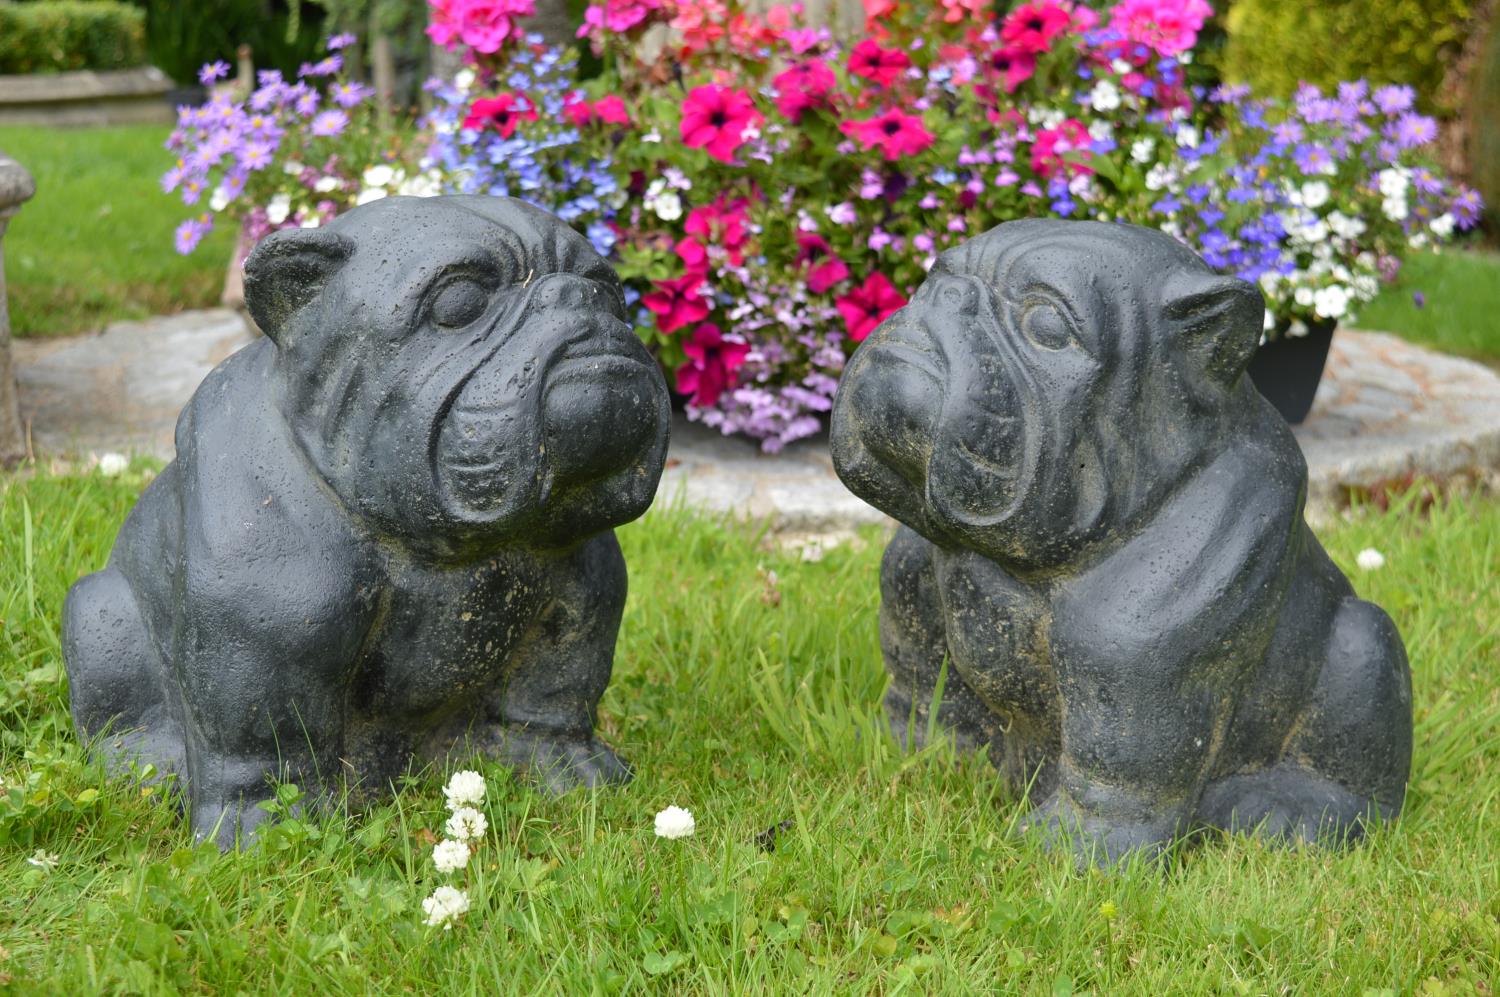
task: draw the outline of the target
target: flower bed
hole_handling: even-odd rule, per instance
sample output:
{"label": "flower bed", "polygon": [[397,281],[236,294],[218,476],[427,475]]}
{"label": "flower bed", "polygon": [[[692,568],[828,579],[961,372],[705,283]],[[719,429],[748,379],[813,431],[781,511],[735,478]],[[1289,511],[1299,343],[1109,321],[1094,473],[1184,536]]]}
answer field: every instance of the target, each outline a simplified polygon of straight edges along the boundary
{"label": "flower bed", "polygon": [[[1104,12],[1050,0],[1023,5],[996,23],[979,0],[946,0],[936,5],[866,0],[868,37],[848,45],[803,22],[797,5],[754,14],[734,0],[617,0],[589,8],[581,32],[604,67],[599,76],[579,83],[574,60],[521,36],[512,18],[528,13],[529,0],[434,0],[433,40],[464,49],[467,65],[456,79],[431,84],[437,107],[424,122],[425,155],[404,174],[445,190],[510,194],[538,203],[569,220],[617,264],[642,336],[658,354],[693,418],[774,449],[820,429],[848,352],[907,297],[942,250],[1005,220],[1029,215],[1126,221],[1162,228],[1188,243],[1218,269],[1258,282],[1267,296],[1267,335],[1300,335],[1309,321],[1349,319],[1411,248],[1446,240],[1478,218],[1479,198],[1439,177],[1425,158],[1436,129],[1413,109],[1410,89],[1349,82],[1330,95],[1306,87],[1287,105],[1254,99],[1243,87],[1193,85],[1193,45],[1210,8],[1200,0],[1125,0]],[[337,175],[339,204],[290,194],[279,224],[310,223],[373,194],[365,163],[315,171],[311,186]],[[224,182],[272,172],[235,154]],[[248,214],[254,234],[276,220],[257,196]],[[304,78],[271,103],[280,109]],[[302,115],[304,136],[318,119]]]}

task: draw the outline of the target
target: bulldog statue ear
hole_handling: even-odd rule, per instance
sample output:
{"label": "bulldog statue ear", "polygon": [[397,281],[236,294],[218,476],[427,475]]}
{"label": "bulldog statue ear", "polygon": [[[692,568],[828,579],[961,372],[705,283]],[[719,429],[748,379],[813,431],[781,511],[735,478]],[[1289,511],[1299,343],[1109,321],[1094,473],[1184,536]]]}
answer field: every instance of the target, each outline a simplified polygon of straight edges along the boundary
{"label": "bulldog statue ear", "polygon": [[280,346],[282,329],[287,319],[310,301],[353,252],[353,243],[343,236],[321,229],[288,229],[272,233],[260,241],[244,263],[244,280],[246,305],[257,326]]}
{"label": "bulldog statue ear", "polygon": [[1259,345],[1263,327],[1264,301],[1257,287],[1240,279],[1207,273],[1178,273],[1169,280],[1165,289],[1164,313],[1173,326],[1183,354],[1210,380],[1224,387],[1231,385],[1244,371]]}

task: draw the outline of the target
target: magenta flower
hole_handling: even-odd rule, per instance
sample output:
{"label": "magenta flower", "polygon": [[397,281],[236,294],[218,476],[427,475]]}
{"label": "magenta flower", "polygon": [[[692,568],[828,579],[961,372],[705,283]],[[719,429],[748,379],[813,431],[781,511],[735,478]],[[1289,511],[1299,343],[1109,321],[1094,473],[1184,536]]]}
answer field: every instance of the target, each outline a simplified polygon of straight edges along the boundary
{"label": "magenta flower", "polygon": [[858,143],[865,149],[879,148],[887,159],[892,160],[922,152],[933,144],[934,136],[926,130],[920,117],[905,114],[893,108],[876,118],[863,120],[847,120],[840,123],[840,130]]}
{"label": "magenta flower", "polygon": [[1048,51],[1054,38],[1069,28],[1073,17],[1067,9],[1054,2],[1039,2],[1027,4],[1012,11],[1005,19],[1001,27],[1001,39],[1009,45],[1034,55]]}
{"label": "magenta flower", "polygon": [[747,92],[714,84],[697,87],[688,94],[683,103],[683,117],[679,128],[682,140],[689,148],[704,148],[712,158],[731,163],[735,152],[743,143],[745,130],[757,125],[762,120]]}
{"label": "magenta flower", "polygon": [[710,306],[697,294],[704,281],[702,273],[690,273],[680,278],[656,281],[657,290],[642,296],[642,304],[656,315],[658,328],[664,333],[671,333],[685,325],[701,321],[710,314]]}
{"label": "magenta flower", "polygon": [[988,62],[990,69],[1003,79],[1006,92],[1013,93],[1023,83],[1034,75],[1036,66],[1036,55],[1021,46],[1008,46],[994,51],[990,56]]}
{"label": "magenta flower", "polygon": [[828,241],[815,233],[805,233],[798,234],[797,241],[799,249],[796,259],[797,266],[808,266],[807,286],[814,294],[822,294],[849,277],[850,272],[846,263],[834,253]]}
{"label": "magenta flower", "polygon": [[1174,57],[1191,48],[1196,42],[1198,32],[1213,12],[1212,7],[1203,0],[1123,0],[1110,10],[1111,19],[1110,26],[1130,40],[1147,46],[1163,56]]}
{"label": "magenta flower", "polygon": [[797,64],[779,74],[773,79],[778,110],[791,121],[799,122],[803,113],[825,103],[829,94],[837,84],[837,78],[822,59],[814,58]]}
{"label": "magenta flower", "polygon": [[432,20],[425,31],[434,43],[452,49],[455,41],[484,54],[492,54],[499,51],[510,39],[519,37],[521,32],[515,20],[535,14],[534,0],[429,0]]}
{"label": "magenta flower", "polygon": [[1091,138],[1085,126],[1079,120],[1071,118],[1060,123],[1057,128],[1039,130],[1031,151],[1030,161],[1033,171],[1043,178],[1047,178],[1062,170],[1069,176],[1092,173],[1090,168],[1076,161],[1077,158],[1088,158],[1091,154]]}
{"label": "magenta flower", "polygon": [[689,405],[700,408],[713,406],[729,386],[733,375],[743,364],[750,351],[749,344],[726,340],[718,326],[712,323],[704,323],[694,330],[691,337],[683,343],[683,350],[690,360],[676,370],[676,388],[678,392],[690,395]]}
{"label": "magenta flower", "polygon": [[835,300],[836,306],[843,317],[851,340],[861,342],[884,320],[907,303],[907,298],[879,271],[871,274],[862,285]]}
{"label": "magenta flower", "polygon": [[866,39],[855,46],[849,55],[848,68],[853,75],[868,79],[882,87],[887,87],[912,65],[910,58],[901,50],[884,48],[872,39]]}

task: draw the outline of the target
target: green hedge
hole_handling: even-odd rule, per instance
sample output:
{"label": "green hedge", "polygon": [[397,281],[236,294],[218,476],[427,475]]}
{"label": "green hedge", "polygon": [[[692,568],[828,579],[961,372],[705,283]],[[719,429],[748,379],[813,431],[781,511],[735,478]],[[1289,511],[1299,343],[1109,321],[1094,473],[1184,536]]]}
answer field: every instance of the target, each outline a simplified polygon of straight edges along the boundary
{"label": "green hedge", "polygon": [[77,70],[110,70],[144,65],[146,59],[144,14],[128,4],[106,0],[41,0],[25,3],[0,2],[0,75]]}
{"label": "green hedge", "polygon": [[1439,93],[1448,60],[1456,53],[1470,29],[1471,3],[1467,0],[1235,0],[1226,16],[1229,39],[1223,62],[1226,78],[1251,84],[1259,92],[1288,97],[1302,80],[1327,88],[1341,80],[1365,78],[1375,83],[1404,83],[1415,87],[1424,110],[1451,115],[1458,109],[1441,105]]}

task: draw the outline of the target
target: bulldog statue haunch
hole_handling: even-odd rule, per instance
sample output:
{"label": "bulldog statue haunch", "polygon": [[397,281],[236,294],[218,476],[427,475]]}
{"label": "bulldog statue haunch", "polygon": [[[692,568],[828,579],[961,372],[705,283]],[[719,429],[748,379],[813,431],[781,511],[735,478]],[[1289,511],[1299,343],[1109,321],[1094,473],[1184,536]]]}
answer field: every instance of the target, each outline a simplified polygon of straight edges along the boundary
{"label": "bulldog statue haunch", "polygon": [[628,326],[619,279],[587,242],[555,217],[517,201],[486,197],[397,198],[363,205],[323,228],[281,231],[260,242],[245,264],[247,305],[266,337],[232,356],[207,377],[178,419],[175,458],[145,491],[122,528],[105,569],[76,583],[64,606],[63,641],[75,724],[113,763],[150,762],[184,783],[194,831],[226,846],[255,829],[273,775],[329,795],[339,775],[376,793],[412,761],[471,746],[533,771],[551,790],[627,779],[629,770],[594,734],[596,705],[608,682],[626,591],[626,566],[611,528],[640,516],[652,500],[664,464],[670,401],[661,372]]}
{"label": "bulldog statue haunch", "polygon": [[1294,839],[1348,839],[1372,816],[1394,817],[1402,804],[1412,748],[1410,678],[1402,640],[1384,611],[1357,598],[1303,521],[1306,464],[1288,427],[1243,374],[1262,333],[1263,301],[1253,285],[1214,274],[1198,257],[1162,233],[1126,225],[1034,220],[1008,223],[943,254],[908,305],[885,321],[853,355],[834,405],[831,443],[836,469],[850,490],[903,522],[882,560],[880,638],[891,681],[886,707],[899,737],[926,731],[930,703],[939,702],[937,722],[960,742],[980,749],[1037,804],[1026,825],[1102,864],[1139,849],[1153,854],[1195,826],[1254,830]]}

